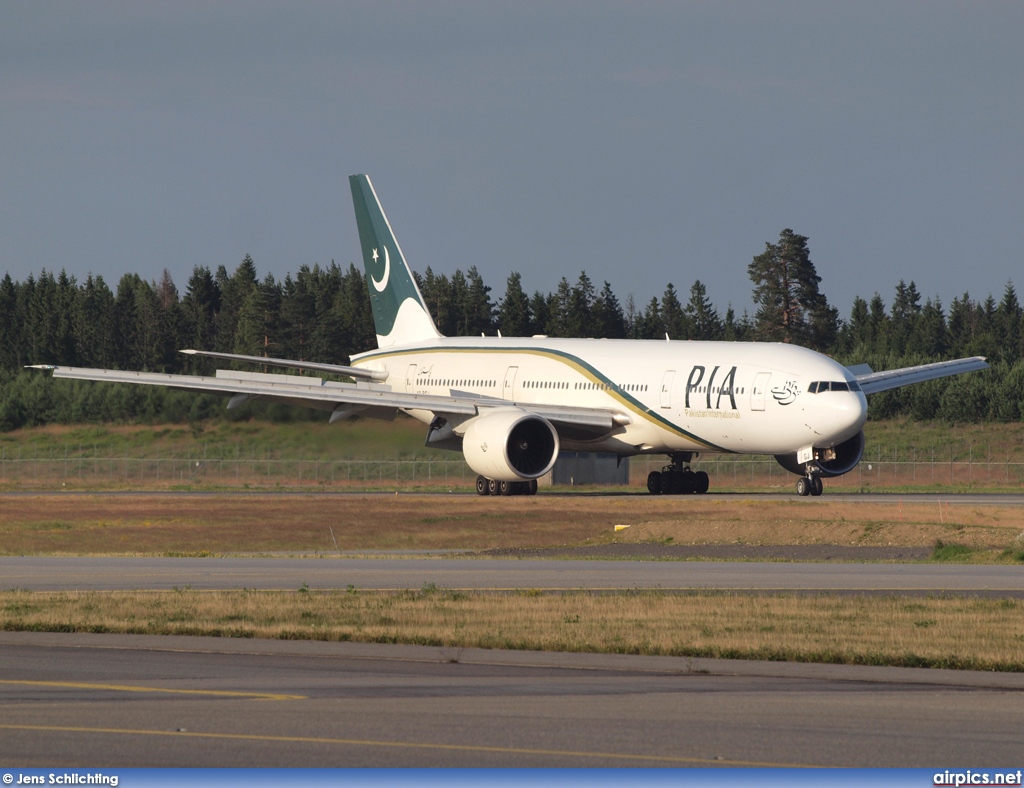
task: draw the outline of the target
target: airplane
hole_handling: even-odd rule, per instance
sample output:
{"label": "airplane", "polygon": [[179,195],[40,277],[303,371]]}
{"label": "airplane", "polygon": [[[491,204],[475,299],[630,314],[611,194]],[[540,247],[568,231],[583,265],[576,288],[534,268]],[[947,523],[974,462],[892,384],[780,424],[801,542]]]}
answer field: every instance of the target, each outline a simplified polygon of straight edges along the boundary
{"label": "airplane", "polygon": [[849,368],[816,351],[785,343],[649,340],[569,339],[544,337],[444,337],[437,329],[368,176],[352,175],[349,180],[379,348],[352,356],[350,366],[187,349],[181,353],[350,378],[350,383],[309,376],[217,369],[215,377],[34,365],[52,371],[54,377],[163,386],[230,396],[229,409],[251,400],[280,402],[328,411],[330,423],[354,415],[391,420],[400,410],[427,425],[426,447],[461,450],[476,479],[477,494],[536,494],[538,479],[550,471],[561,450],[612,453],[622,457],[663,453],[670,463],[648,475],[647,488],[651,494],[704,494],[709,488],[708,473],[692,469],[694,459],[706,453],[768,454],[797,477],[796,492],[802,496],[823,494],[822,479],[840,476],[855,469],[864,452],[867,396],[900,386],[988,368],[983,356],[878,372],[864,365]]}

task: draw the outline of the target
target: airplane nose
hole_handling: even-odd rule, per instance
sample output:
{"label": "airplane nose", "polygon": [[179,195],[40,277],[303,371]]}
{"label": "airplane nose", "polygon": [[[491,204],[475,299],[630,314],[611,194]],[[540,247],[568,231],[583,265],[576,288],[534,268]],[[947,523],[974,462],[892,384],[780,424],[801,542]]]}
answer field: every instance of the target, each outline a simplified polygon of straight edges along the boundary
{"label": "airplane nose", "polygon": [[865,395],[860,392],[833,392],[830,404],[834,429],[838,434],[836,440],[843,441],[854,436],[862,430],[867,420],[867,401]]}

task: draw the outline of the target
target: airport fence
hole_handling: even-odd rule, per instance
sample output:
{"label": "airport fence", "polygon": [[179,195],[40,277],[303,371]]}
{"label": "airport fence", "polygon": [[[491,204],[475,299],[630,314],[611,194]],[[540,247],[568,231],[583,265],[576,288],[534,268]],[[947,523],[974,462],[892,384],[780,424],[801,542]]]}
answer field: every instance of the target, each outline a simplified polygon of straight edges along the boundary
{"label": "airport fence", "polygon": [[[0,490],[225,488],[232,489],[420,489],[471,488],[477,475],[454,453],[415,459],[358,460],[315,457],[284,457],[213,447],[177,454],[157,452],[133,455],[123,451],[68,445],[60,449],[0,448]],[[915,489],[1021,489],[1024,485],[1024,462],[976,454],[973,447],[965,451],[868,450],[858,467],[848,474],[826,481],[828,488],[858,490]],[[694,467],[710,474],[713,490],[761,490],[786,489],[795,485],[796,477],[782,469],[771,456],[709,456],[695,460]],[[629,486],[644,489],[649,471],[658,470],[668,461],[660,456],[630,458],[629,463]]]}

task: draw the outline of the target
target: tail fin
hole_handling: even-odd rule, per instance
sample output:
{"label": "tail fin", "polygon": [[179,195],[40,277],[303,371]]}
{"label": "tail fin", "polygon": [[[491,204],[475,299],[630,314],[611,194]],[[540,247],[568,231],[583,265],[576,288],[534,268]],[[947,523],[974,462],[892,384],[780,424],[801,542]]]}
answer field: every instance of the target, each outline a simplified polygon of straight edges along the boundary
{"label": "tail fin", "polygon": [[441,336],[432,320],[370,181],[366,175],[351,175],[350,182],[357,224],[378,343],[381,348],[412,343],[421,340],[437,338]]}

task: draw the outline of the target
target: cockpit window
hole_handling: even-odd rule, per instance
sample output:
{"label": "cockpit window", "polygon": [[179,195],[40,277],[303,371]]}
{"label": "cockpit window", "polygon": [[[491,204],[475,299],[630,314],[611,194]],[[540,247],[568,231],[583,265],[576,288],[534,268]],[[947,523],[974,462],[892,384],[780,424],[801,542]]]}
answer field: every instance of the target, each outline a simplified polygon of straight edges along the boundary
{"label": "cockpit window", "polygon": [[859,384],[855,381],[819,381],[810,383],[807,390],[809,394],[821,393],[831,391],[851,391],[858,392],[862,390]]}

